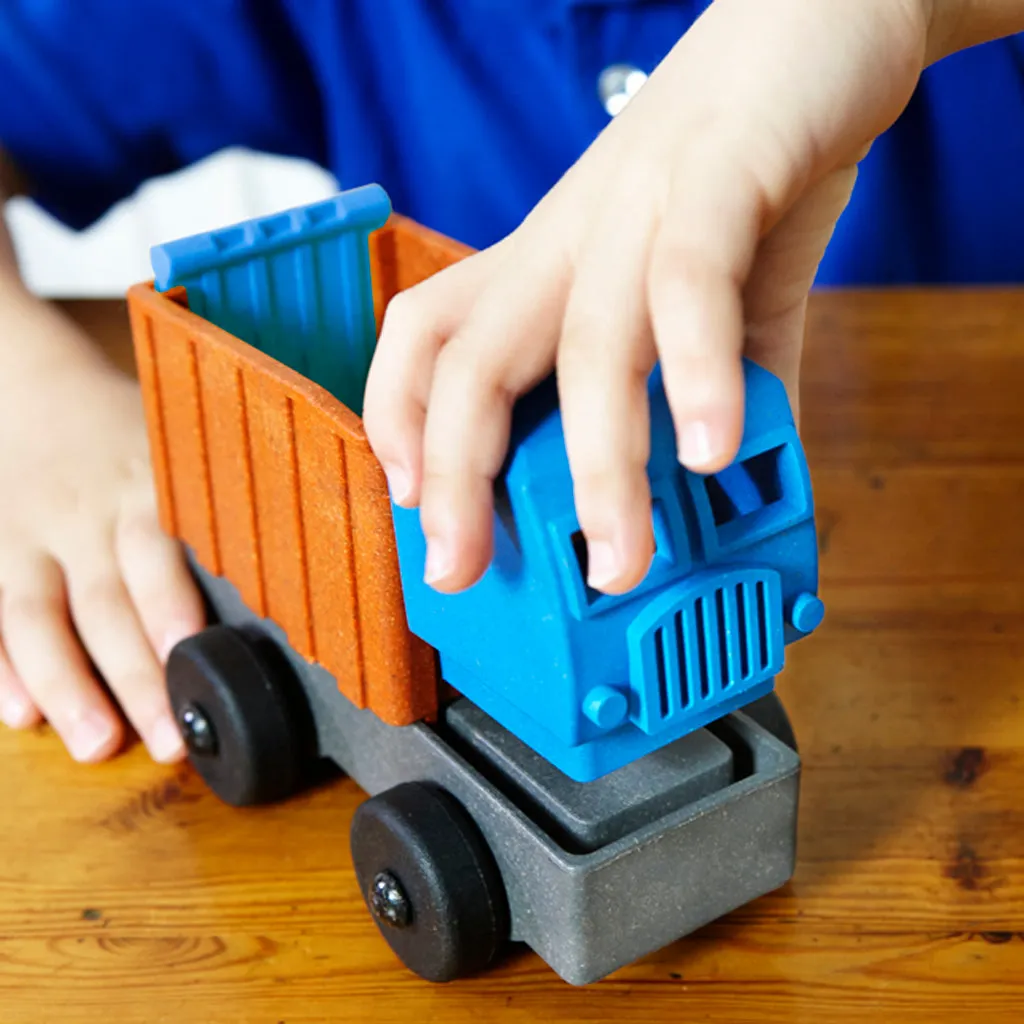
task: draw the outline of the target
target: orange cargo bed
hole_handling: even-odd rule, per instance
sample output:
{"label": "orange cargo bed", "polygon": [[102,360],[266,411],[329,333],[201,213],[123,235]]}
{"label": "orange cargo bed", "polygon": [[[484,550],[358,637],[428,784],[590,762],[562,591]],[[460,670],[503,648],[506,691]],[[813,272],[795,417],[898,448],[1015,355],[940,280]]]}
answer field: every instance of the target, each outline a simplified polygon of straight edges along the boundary
{"label": "orange cargo bed", "polygon": [[[160,293],[147,283],[130,289],[128,301],[162,525],[169,534],[188,544],[204,569],[230,580],[253,611],[280,624],[295,650],[334,675],[343,694],[357,706],[370,708],[387,724],[404,725],[436,714],[438,682],[434,651],[408,631],[385,476],[368,444],[360,418],[321,387],[188,310],[184,288]],[[377,324],[392,296],[467,255],[471,250],[398,215],[369,238]]]}

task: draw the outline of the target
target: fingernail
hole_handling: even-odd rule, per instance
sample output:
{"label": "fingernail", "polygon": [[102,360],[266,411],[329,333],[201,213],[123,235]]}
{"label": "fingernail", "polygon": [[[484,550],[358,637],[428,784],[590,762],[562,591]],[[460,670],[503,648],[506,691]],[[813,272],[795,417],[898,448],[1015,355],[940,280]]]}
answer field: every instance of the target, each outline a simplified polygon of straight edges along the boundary
{"label": "fingernail", "polygon": [[687,423],[681,431],[679,449],[679,460],[689,468],[698,468],[711,462],[715,456],[711,431],[707,423],[699,420]]}
{"label": "fingernail", "polygon": [[412,490],[412,482],[410,473],[402,466],[391,464],[384,467],[391,495],[396,504],[403,505],[410,497]]}
{"label": "fingernail", "polygon": [[600,589],[615,580],[620,574],[619,560],[612,544],[606,541],[596,540],[588,543],[588,585],[594,589]]}
{"label": "fingernail", "polygon": [[68,746],[71,754],[78,761],[86,762],[95,759],[99,753],[109,745],[113,735],[113,728],[109,720],[98,712],[90,711],[73,723],[68,740]]}
{"label": "fingernail", "polygon": [[148,743],[148,747],[154,760],[166,763],[178,760],[184,752],[184,743],[180,732],[175,722],[168,714],[160,718],[153,727]]}
{"label": "fingernail", "polygon": [[165,631],[163,640],[158,651],[158,655],[162,664],[166,662],[173,648],[181,641],[195,634],[197,628],[193,625],[178,624]]}
{"label": "fingernail", "polygon": [[428,542],[424,578],[424,582],[431,585],[445,578],[450,574],[452,567],[452,560],[448,545],[442,538],[429,538]]}
{"label": "fingernail", "polygon": [[29,724],[33,716],[34,708],[26,699],[16,696],[7,696],[0,707],[0,719],[10,728],[23,728]]}

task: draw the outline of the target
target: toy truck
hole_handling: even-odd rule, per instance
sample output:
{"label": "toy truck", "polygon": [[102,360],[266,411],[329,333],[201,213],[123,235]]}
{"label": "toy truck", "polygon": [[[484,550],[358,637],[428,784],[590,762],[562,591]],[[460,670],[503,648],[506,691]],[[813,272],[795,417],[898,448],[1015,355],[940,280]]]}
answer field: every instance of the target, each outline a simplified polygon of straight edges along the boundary
{"label": "toy truck", "polygon": [[286,798],[306,783],[322,760],[334,762],[370,794],[351,822],[351,851],[359,887],[376,924],[400,960],[425,979],[442,982],[486,967],[508,940],[526,943],[570,984],[591,983],[786,882],[793,871],[800,762],[786,714],[772,690],[787,644],[811,632],[821,620],[812,496],[807,468],[781,382],[761,368],[746,364],[747,418],[739,458],[721,475],[697,476],[680,467],[660,376],[651,376],[653,518],[658,551],[649,575],[632,593],[613,598],[590,590],[554,389],[544,384],[518,404],[509,459],[496,484],[495,559],[483,579],[463,594],[439,595],[422,582],[423,537],[416,512],[394,508],[357,414],[378,325],[389,298],[471,252],[467,248],[392,213],[383,189],[367,185],[316,204],[155,248],[155,282],[131,288],[129,303],[163,527],[186,545],[209,607],[209,628],[176,646],[166,665],[170,700],[197,770],[221,799],[238,806]]}

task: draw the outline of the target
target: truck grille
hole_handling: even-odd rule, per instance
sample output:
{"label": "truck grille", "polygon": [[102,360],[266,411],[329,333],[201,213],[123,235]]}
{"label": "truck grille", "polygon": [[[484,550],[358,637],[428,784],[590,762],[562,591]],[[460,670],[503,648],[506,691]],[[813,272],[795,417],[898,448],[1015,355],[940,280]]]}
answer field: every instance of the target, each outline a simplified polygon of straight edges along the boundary
{"label": "truck grille", "polygon": [[713,585],[701,587],[696,581],[661,596],[637,620],[631,633],[631,683],[638,699],[634,721],[650,734],[691,714],[705,711],[774,676],[783,666],[783,639],[781,589],[778,574],[770,570],[745,569],[715,574]]}

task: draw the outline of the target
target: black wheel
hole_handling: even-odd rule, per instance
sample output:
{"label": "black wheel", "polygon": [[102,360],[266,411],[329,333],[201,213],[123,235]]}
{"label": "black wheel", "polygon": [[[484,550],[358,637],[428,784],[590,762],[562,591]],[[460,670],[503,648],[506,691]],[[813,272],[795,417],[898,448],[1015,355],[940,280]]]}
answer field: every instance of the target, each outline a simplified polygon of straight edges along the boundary
{"label": "black wheel", "polygon": [[351,848],[358,884],[377,925],[390,947],[408,968],[427,980],[442,982],[479,971],[489,964],[509,935],[508,905],[498,868],[486,844],[469,815],[451,795],[432,784],[406,783],[373,797],[358,807],[351,826]]}
{"label": "black wheel", "polygon": [[190,759],[209,787],[225,802],[239,807],[286,799],[301,787],[312,758],[312,730],[301,689],[283,655],[272,641],[217,624],[175,646],[168,659],[166,673],[168,691],[172,708],[189,750]]}
{"label": "black wheel", "polygon": [[781,700],[774,691],[740,709],[756,722],[793,750],[798,751],[797,741],[789,717]]}

